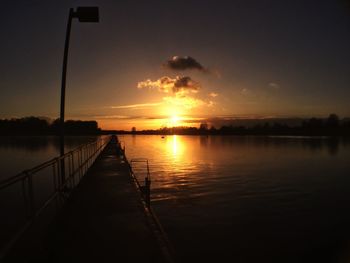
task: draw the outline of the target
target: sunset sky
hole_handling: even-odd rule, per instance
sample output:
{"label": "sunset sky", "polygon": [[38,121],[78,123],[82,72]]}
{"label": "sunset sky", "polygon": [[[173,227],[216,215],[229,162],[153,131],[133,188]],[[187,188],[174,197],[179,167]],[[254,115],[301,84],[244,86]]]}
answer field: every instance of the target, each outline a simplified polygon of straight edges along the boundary
{"label": "sunset sky", "polygon": [[299,117],[326,116],[330,113],[336,113],[342,117],[350,117],[350,6],[340,0],[308,1],[246,1],[189,1],[48,1],[40,0],[24,1],[6,0],[2,2],[0,54],[1,77],[0,118],[31,116],[45,116],[56,119],[59,115],[60,86],[65,32],[69,8],[80,6],[100,6],[100,24],[73,22],[68,64],[66,110],[66,119],[97,120],[103,129],[143,129],[179,125],[199,125],[200,122],[241,117]]}

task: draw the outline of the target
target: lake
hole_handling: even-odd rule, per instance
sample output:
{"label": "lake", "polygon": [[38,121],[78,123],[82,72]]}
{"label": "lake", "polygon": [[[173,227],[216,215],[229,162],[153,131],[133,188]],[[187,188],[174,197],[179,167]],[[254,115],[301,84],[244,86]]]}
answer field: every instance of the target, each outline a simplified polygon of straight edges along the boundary
{"label": "lake", "polygon": [[175,136],[124,136],[119,139],[125,142],[127,159],[143,157],[149,158],[152,181],[152,205],[172,243],[183,262],[198,262],[202,261],[225,262],[229,259],[233,262],[348,262],[350,249],[350,145],[348,141],[322,138],[206,136]]}
{"label": "lake", "polygon": [[[51,136],[0,136],[0,181],[12,177],[27,169],[29,169],[59,156],[60,152],[60,142],[59,137]],[[0,209],[1,213],[0,220],[0,247],[7,243],[16,231],[25,223],[28,216],[28,181],[24,182],[20,181],[0,190]],[[44,205],[45,201],[49,199],[55,190],[55,183],[52,166],[48,166],[35,174],[32,179],[33,191],[33,200],[37,210]],[[96,140],[96,136],[67,136],[65,139],[65,153],[79,146]]]}
{"label": "lake", "polygon": [[[180,259],[185,262],[348,262],[350,258],[350,141],[333,138],[228,136],[158,136],[126,135],[118,137],[125,144],[127,158],[149,158],[152,183],[152,205]],[[12,175],[59,155],[59,143],[56,137],[0,137],[1,174],[2,178]],[[67,142],[67,150],[94,139],[93,137],[71,137]]]}
{"label": "lake", "polygon": [[[13,176],[25,170],[36,166],[44,162],[52,159],[60,155],[60,142],[59,137],[53,136],[0,136],[0,180]],[[67,136],[65,139],[65,153],[78,147],[78,146],[95,140],[97,136]]]}

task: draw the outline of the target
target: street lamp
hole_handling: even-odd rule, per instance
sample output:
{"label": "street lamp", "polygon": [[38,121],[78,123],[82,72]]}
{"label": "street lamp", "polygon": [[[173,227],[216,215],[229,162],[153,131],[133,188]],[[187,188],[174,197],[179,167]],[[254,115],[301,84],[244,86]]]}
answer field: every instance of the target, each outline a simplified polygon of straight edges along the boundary
{"label": "street lamp", "polygon": [[[92,22],[96,23],[99,22],[99,12],[98,7],[77,7],[76,11],[72,8],[70,8],[67,26],[65,42],[62,73],[61,92],[60,115],[60,155],[63,156],[64,154],[64,125],[65,103],[65,99],[66,79],[67,63],[70,35],[72,20],[74,18],[78,18],[79,22]],[[65,180],[64,170],[64,159],[62,162],[62,184]]]}

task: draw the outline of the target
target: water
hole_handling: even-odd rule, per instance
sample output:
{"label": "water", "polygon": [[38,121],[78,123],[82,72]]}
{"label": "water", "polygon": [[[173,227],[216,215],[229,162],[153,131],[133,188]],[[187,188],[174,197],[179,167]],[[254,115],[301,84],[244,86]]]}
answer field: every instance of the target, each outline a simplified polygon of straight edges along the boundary
{"label": "water", "polygon": [[[25,170],[36,166],[60,155],[60,144],[59,137],[51,136],[2,136],[0,139],[0,180],[13,176]],[[65,152],[69,151],[81,145],[95,140],[97,136],[69,136],[65,138]]]}
{"label": "water", "polygon": [[[129,159],[145,157],[149,159],[152,179],[152,205],[180,258],[184,262],[349,262],[350,256],[350,144],[347,140],[318,138],[208,136],[119,136],[126,146],[126,154]],[[25,169],[35,166],[59,154],[59,140],[54,137],[0,137],[0,179],[14,175]],[[96,137],[72,137],[67,139],[66,151],[84,143],[92,140]],[[6,220],[7,216],[1,218],[3,227]],[[7,197],[0,200],[8,204]]]}
{"label": "water", "polygon": [[[29,191],[32,190],[33,201],[31,204],[35,207],[35,211],[42,207],[45,203],[53,194],[56,190],[55,177],[53,171],[53,166],[47,166],[34,174],[31,178],[31,184],[26,180],[17,182],[8,186],[0,191],[0,209],[1,213],[0,220],[0,248],[9,241],[12,236],[22,227],[28,218],[29,214]],[[0,137],[0,180],[15,176],[24,170],[32,168],[42,163],[59,156],[60,146],[58,137],[48,136],[19,136],[17,137]],[[83,144],[97,140],[95,136],[77,136],[75,137],[66,137],[65,144],[65,153]],[[50,207],[47,208],[45,212],[55,211],[52,207],[58,203],[52,202]],[[66,172],[69,166],[66,158]],[[74,162],[77,164],[77,157]]]}
{"label": "water", "polygon": [[321,138],[269,137],[200,136],[119,136],[125,142],[127,159],[145,157],[149,159],[152,179],[152,204],[164,228],[183,262],[262,262],[348,262],[350,258],[350,144],[345,140]]}

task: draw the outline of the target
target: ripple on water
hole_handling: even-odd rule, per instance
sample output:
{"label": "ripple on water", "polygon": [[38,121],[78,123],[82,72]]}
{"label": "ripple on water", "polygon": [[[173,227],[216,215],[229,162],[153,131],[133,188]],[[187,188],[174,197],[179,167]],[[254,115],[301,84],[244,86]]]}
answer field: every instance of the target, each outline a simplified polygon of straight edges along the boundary
{"label": "ripple on water", "polygon": [[158,136],[124,136],[128,158],[145,157],[149,158],[152,178],[152,205],[179,254],[195,261],[207,259],[216,262],[223,262],[227,256],[233,261],[242,262],[312,262],[316,257],[318,262],[329,262],[330,256],[350,242],[350,180],[346,171],[350,170],[350,149],[346,143],[339,145],[336,155],[330,154],[322,148],[326,143],[317,144],[320,148],[312,147],[316,143],[303,138],[277,138],[220,136],[204,138],[196,136],[168,136],[161,141]]}

